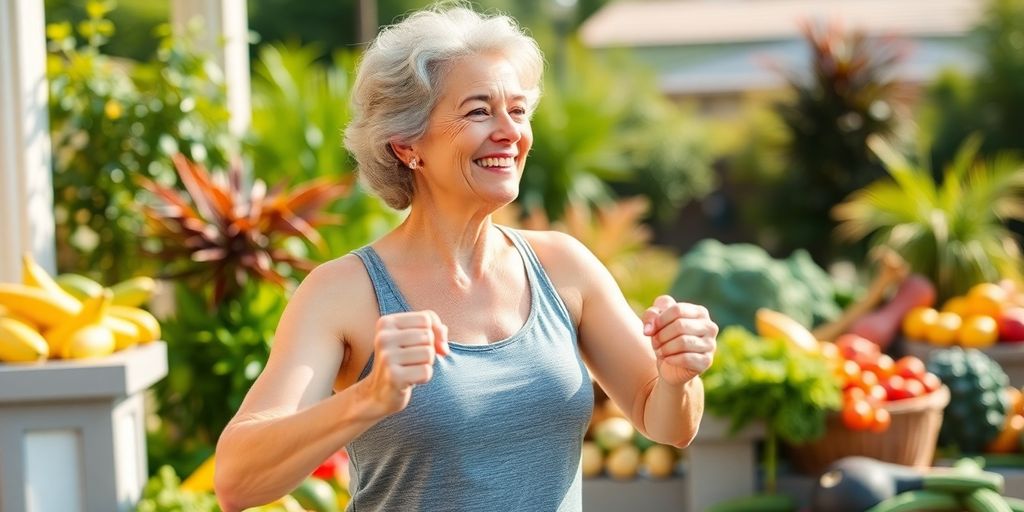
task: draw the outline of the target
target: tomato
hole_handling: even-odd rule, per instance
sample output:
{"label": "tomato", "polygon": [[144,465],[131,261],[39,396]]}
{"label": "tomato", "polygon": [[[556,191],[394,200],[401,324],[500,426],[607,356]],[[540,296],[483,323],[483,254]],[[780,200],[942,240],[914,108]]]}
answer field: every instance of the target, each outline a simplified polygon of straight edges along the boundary
{"label": "tomato", "polygon": [[874,414],[870,429],[873,432],[879,433],[888,430],[891,424],[891,416],[887,409],[879,407],[874,410]]}
{"label": "tomato", "polygon": [[907,379],[912,378],[921,379],[927,372],[925,363],[920,359],[914,356],[904,356],[895,362],[894,373],[899,375]]}
{"label": "tomato", "polygon": [[866,393],[866,400],[877,405],[887,401],[888,394],[884,386],[880,384],[876,384],[868,389]]}
{"label": "tomato", "polygon": [[919,379],[924,386],[926,392],[930,393],[938,389],[942,386],[942,382],[940,378],[931,372],[927,372]]}
{"label": "tomato", "polygon": [[855,385],[859,376],[862,373],[860,368],[853,360],[844,360],[837,371],[841,386],[844,388]]}
{"label": "tomato", "polygon": [[881,351],[879,346],[873,342],[861,336],[854,334],[848,333],[839,336],[835,341],[835,343],[844,357],[848,359],[854,359],[859,355],[866,360],[868,356],[876,356],[880,355]]}
{"label": "tomato", "polygon": [[880,383],[878,375],[869,371],[861,371],[855,381],[856,386],[868,391],[874,386]]}
{"label": "tomato", "polygon": [[855,387],[850,387],[844,390],[843,395],[843,403],[845,404],[853,402],[859,400],[867,400],[867,394],[865,390],[859,387],[853,386]]}
{"label": "tomato", "polygon": [[872,425],[875,415],[875,408],[865,400],[855,400],[855,401],[845,404],[842,413],[842,420],[844,425],[851,430],[866,430]]}
{"label": "tomato", "polygon": [[905,379],[905,390],[908,398],[918,397],[923,395],[927,393],[926,388],[920,380],[916,379]]}
{"label": "tomato", "polygon": [[899,375],[892,375],[882,383],[887,392],[887,399],[890,401],[901,400],[909,397],[906,385],[907,379],[906,379]]}
{"label": "tomato", "polygon": [[881,380],[894,373],[895,364],[893,359],[889,355],[881,354],[872,361],[863,366],[864,369],[872,372]]}

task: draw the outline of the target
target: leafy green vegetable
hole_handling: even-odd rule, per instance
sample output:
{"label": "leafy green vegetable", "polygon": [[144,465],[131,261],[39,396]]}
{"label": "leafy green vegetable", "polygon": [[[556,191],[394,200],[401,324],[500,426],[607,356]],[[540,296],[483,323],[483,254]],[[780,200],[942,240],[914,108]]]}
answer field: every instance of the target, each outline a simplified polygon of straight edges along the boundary
{"label": "leafy green vegetable", "polygon": [[724,329],[718,337],[718,348],[712,366],[703,376],[706,398],[706,408],[711,414],[732,420],[730,430],[734,433],[756,420],[763,421],[767,429],[765,463],[769,488],[773,488],[776,463],[776,437],[792,443],[799,443],[816,439],[824,434],[828,412],[840,409],[842,397],[837,380],[823,357],[796,349],[783,340],[762,338],[741,327],[735,326]]}
{"label": "leafy green vegetable", "polygon": [[211,493],[189,491],[180,489],[180,479],[171,466],[163,466],[146,484],[143,490],[143,495],[137,507],[137,512],[217,512],[221,510],[217,504],[215,496]]}

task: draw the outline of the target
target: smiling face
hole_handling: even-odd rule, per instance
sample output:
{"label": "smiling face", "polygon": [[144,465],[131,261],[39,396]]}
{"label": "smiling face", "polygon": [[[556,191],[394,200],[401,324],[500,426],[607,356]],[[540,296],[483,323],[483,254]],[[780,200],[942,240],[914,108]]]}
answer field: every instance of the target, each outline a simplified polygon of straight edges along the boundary
{"label": "smiling face", "polygon": [[412,152],[420,161],[417,179],[418,194],[424,186],[435,200],[469,201],[497,206],[509,203],[518,196],[519,182],[532,141],[527,93],[513,65],[503,56],[492,54],[467,56],[454,62],[446,74],[443,92],[429,119],[425,137],[412,145]]}

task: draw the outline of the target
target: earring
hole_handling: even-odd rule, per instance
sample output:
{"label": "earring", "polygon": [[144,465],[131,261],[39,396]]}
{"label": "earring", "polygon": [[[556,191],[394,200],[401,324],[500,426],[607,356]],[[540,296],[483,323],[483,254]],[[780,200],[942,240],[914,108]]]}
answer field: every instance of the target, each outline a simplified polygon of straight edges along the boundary
{"label": "earring", "polygon": [[408,165],[410,169],[414,170],[418,168],[418,158],[414,157],[410,161]]}

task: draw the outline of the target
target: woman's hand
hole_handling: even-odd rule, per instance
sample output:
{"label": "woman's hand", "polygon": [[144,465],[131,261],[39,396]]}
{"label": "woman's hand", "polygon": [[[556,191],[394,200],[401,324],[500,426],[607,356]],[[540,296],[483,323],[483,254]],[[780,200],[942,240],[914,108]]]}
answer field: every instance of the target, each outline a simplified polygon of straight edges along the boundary
{"label": "woman's hand", "polygon": [[666,384],[679,385],[687,382],[702,373],[710,367],[716,347],[716,338],[719,328],[711,319],[707,309],[702,306],[686,303],[676,302],[671,296],[661,295],[642,315],[644,335],[649,336],[657,358],[658,371],[661,378]]}
{"label": "woman's hand", "polygon": [[432,377],[435,354],[447,355],[449,351],[447,340],[448,330],[434,311],[419,311],[398,313],[382,316],[377,323],[377,330],[374,342],[374,360],[373,367],[366,380],[371,395],[383,408],[382,414],[389,415],[401,411],[409,404],[413,387],[418,384],[426,384]]}

